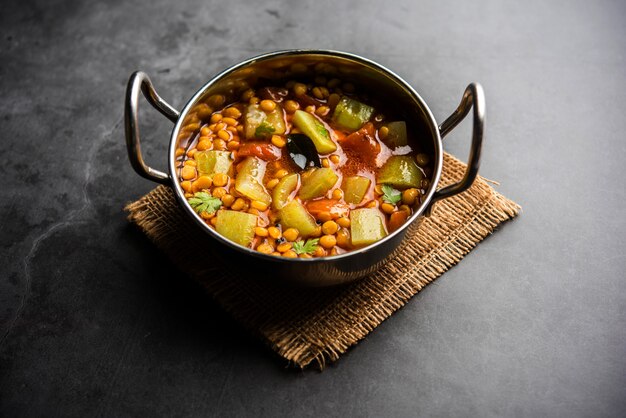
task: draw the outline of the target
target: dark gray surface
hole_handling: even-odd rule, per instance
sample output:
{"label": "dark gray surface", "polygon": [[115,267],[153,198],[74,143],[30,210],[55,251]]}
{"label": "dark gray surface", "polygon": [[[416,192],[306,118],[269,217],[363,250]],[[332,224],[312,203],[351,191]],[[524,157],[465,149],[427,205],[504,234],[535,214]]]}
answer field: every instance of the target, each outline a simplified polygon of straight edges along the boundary
{"label": "dark gray surface", "polygon": [[[626,413],[625,167],[626,97],[626,7],[622,1],[530,2],[350,2],[317,1],[295,6],[286,1],[249,2],[143,1],[132,4],[35,1],[4,1],[0,13],[0,175],[0,416],[290,416],[294,415],[413,416],[620,416]],[[323,373],[293,371],[233,322],[169,263],[138,231],[128,225],[120,208],[154,186],[131,171],[123,145],[122,113],[125,82],[135,68],[150,73],[159,93],[178,108],[214,73],[238,61],[263,52],[292,47],[330,48],[362,54],[391,68],[416,87],[441,122],[454,109],[467,82],[480,81],[486,89],[488,115],[482,174],[501,182],[500,191],[524,205],[522,216],[506,225]],[[144,105],[141,115],[148,162],[162,168],[170,123]],[[465,159],[470,140],[467,123],[446,139],[446,149]]]}

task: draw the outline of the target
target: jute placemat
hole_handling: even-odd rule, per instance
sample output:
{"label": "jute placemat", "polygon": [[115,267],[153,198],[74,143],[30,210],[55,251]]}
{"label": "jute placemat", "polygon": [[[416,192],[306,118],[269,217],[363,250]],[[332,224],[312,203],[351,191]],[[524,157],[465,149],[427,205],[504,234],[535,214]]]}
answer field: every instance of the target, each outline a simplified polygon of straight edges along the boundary
{"label": "jute placemat", "polygon": [[[202,284],[213,298],[247,328],[260,336],[278,354],[296,366],[304,367],[314,362],[321,368],[329,361],[334,361],[350,347],[362,339],[424,287],[457,263],[474,247],[502,222],[516,216],[521,208],[516,203],[499,194],[480,177],[469,190],[459,195],[436,204],[430,217],[424,218],[409,229],[402,250],[379,271],[357,282],[340,287],[322,288],[297,288],[274,282],[262,277],[247,278],[230,275],[219,267],[218,263],[201,250],[208,237],[187,216],[179,207],[170,188],[161,185],[126,207],[130,219],[180,268]],[[466,166],[455,158],[445,154],[441,185],[450,184],[462,178]]]}

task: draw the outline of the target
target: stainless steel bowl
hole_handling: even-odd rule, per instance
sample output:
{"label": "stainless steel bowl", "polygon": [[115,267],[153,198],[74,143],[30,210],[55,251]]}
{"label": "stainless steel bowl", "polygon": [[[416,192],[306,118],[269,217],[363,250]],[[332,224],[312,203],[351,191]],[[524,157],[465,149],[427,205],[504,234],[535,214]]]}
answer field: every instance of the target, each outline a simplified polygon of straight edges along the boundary
{"label": "stainless steel bowl", "polygon": [[[214,257],[221,258],[225,265],[246,274],[251,271],[291,282],[317,286],[324,286],[350,282],[377,270],[402,242],[410,225],[429,212],[435,202],[465,191],[474,181],[478,173],[484,121],[484,95],[481,85],[473,83],[466,88],[459,106],[441,125],[437,124],[427,105],[411,86],[394,73],[379,64],[359,56],[342,52],[323,50],[289,50],[269,53],[252,58],[226,69],[211,79],[191,97],[180,113],[159,97],[146,73],[138,71],[131,75],[126,92],[125,113],[126,139],[130,163],[138,174],[152,181],[171,186],[182,209],[211,239],[212,245],[208,250]],[[367,88],[402,108],[408,124],[419,133],[421,140],[429,142],[435,159],[430,186],[421,204],[402,227],[372,245],[340,255],[308,259],[291,259],[263,254],[231,242],[206,225],[189,204],[177,179],[175,156],[181,129],[189,112],[194,106],[213,94],[224,94],[235,99],[242,90],[254,85],[259,80],[301,76],[309,73],[335,75]],[[170,139],[168,159],[169,168],[167,173],[149,167],[142,158],[137,114],[140,90],[149,103],[175,124]],[[437,189],[442,170],[443,160],[442,140],[473,108],[473,135],[467,170],[462,180],[445,188]]]}

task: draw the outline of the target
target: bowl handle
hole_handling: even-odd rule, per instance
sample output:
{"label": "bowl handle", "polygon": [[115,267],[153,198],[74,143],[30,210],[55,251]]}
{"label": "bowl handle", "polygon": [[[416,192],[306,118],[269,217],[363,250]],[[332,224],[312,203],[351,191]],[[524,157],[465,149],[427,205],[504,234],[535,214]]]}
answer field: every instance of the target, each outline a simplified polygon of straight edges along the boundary
{"label": "bowl handle", "polygon": [[473,106],[473,117],[472,142],[466,170],[463,178],[458,182],[436,191],[431,201],[430,210],[435,202],[458,194],[468,189],[472,184],[477,176],[480,164],[480,158],[483,136],[483,132],[485,116],[485,101],[483,87],[477,83],[471,83],[466,89],[459,105],[455,111],[438,127],[442,138],[444,137],[461,122]]}
{"label": "bowl handle", "polygon": [[178,120],[180,113],[167,103],[157,94],[147,74],[141,71],[136,71],[131,75],[126,89],[125,106],[125,130],[127,149],[130,162],[135,171],[141,176],[145,178],[159,183],[166,184],[170,184],[170,176],[166,173],[152,168],[146,165],[143,159],[141,151],[138,118],[138,103],[140,90],[148,102],[162,114],[175,123]]}

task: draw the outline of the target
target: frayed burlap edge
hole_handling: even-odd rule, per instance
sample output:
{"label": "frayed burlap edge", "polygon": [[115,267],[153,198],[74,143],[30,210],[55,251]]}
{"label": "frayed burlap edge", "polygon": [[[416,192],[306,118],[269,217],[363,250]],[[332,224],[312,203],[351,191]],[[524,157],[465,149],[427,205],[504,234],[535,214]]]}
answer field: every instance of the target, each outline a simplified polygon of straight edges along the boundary
{"label": "frayed burlap edge", "polygon": [[[353,284],[339,288],[335,291],[317,290],[319,297],[306,296],[308,305],[303,308],[291,306],[281,309],[280,304],[299,297],[298,292],[271,284],[264,285],[231,277],[217,267],[188,263],[197,258],[188,252],[201,247],[205,237],[188,219],[176,203],[174,195],[168,187],[160,186],[125,208],[129,213],[128,219],[134,223],[181,268],[201,283],[217,302],[247,328],[262,337],[274,351],[294,365],[302,368],[314,362],[322,369],[328,361],[334,362],[353,345],[362,339],[408,301],[413,296],[459,261],[502,222],[514,217],[520,212],[520,206],[495,191],[480,177],[469,190],[459,195],[436,204],[431,216],[411,226],[402,247],[381,270]],[[465,165],[446,153],[441,185],[451,184],[463,175]]]}

